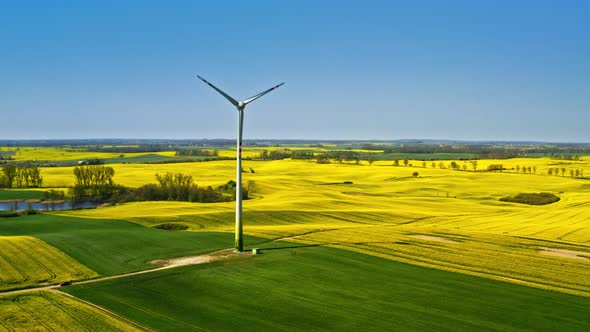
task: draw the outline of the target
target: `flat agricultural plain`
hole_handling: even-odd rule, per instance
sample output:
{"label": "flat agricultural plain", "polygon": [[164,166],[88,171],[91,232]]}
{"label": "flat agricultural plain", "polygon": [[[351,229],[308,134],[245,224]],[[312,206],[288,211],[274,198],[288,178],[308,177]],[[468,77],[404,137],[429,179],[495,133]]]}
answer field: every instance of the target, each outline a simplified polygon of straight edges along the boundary
{"label": "flat agricultural plain", "polygon": [[[262,248],[263,255],[183,267],[62,288],[79,300],[52,291],[51,296],[62,301],[86,301],[101,308],[96,316],[108,313],[137,324],[134,328],[165,330],[263,330],[522,330],[573,331],[590,329],[590,179],[572,176],[569,170],[582,170],[590,176],[590,156],[573,161],[544,158],[520,158],[478,161],[476,169],[470,161],[448,159],[432,161],[409,160],[407,166],[393,166],[392,159],[358,164],[339,163],[321,164],[308,160],[244,161],[244,179],[251,198],[244,202],[244,228],[247,248]],[[127,203],[94,209],[56,212],[12,218],[0,218],[0,262],[22,273],[0,271],[1,287],[14,289],[54,283],[68,278],[75,281],[153,269],[152,260],[197,255],[233,246],[234,202],[208,203],[152,201]],[[235,163],[230,160],[158,164],[114,163],[115,182],[130,188],[156,182],[155,175],[168,172],[190,174],[199,186],[220,186],[235,177]],[[74,183],[73,167],[43,167],[44,189],[69,187]],[[546,205],[531,205],[501,201],[503,197],[542,192],[557,195],[560,201]],[[14,309],[12,319],[40,325],[44,314],[35,319],[23,309]],[[66,151],[36,149],[53,157],[74,160],[80,155],[68,156]],[[175,224],[186,227],[187,231],[169,231],[155,228],[163,224]],[[14,295],[5,294],[0,299],[14,308]],[[504,171],[486,171],[489,165],[503,164]],[[82,314],[66,308],[70,316],[83,322]],[[10,190],[4,190],[1,197],[10,199]],[[454,170],[448,167],[453,161],[460,166]],[[11,251],[8,264],[1,258]],[[37,150],[22,150],[31,155]],[[519,172],[524,166],[531,172]],[[13,280],[5,287],[4,280]]]}

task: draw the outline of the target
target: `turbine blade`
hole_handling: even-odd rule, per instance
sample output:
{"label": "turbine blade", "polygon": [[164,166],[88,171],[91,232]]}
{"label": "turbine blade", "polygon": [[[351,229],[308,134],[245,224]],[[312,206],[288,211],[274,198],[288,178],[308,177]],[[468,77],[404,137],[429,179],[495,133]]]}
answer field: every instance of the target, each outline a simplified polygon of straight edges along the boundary
{"label": "turbine blade", "polygon": [[284,82],[282,83],[277,85],[271,88],[253,96],[243,101],[243,104],[246,105],[250,103],[268,93],[281,86],[285,84]]}
{"label": "turbine blade", "polygon": [[239,105],[238,101],[237,101],[233,98],[203,78],[198,75],[197,76],[198,78],[215,90],[223,96],[235,106],[238,107]]}

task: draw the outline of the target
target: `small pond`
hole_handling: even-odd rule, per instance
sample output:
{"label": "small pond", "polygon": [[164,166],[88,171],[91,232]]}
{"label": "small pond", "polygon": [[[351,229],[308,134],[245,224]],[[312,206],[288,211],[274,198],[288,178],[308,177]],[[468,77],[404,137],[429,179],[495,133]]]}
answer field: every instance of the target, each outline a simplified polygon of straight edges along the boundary
{"label": "small pond", "polygon": [[67,210],[83,208],[92,208],[96,207],[102,203],[95,202],[76,202],[73,206],[71,202],[61,202],[57,203],[53,202],[38,202],[16,201],[10,202],[0,202],[0,211],[14,211],[16,208],[16,211],[23,211],[31,208],[38,211],[52,211]]}

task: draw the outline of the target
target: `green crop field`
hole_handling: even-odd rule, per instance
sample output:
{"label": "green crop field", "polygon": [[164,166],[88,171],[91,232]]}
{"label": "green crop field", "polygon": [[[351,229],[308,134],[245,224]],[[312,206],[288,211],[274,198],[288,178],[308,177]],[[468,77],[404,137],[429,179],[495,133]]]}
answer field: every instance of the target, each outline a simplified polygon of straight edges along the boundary
{"label": "green crop field", "polygon": [[590,329],[588,317],[589,298],[580,297],[399,263],[342,250],[318,247],[269,250],[262,255],[229,262],[220,262],[207,265],[186,267],[100,283],[70,287],[65,291],[85,300],[93,302],[149,327],[161,330],[238,330],[242,331],[281,330],[308,331],[313,330],[364,331],[403,330],[440,331],[517,331],[524,330],[547,331],[580,331]]}
{"label": "green crop field", "polygon": [[62,295],[44,291],[12,296],[0,296],[0,331],[126,331],[139,331],[143,330],[128,322],[106,313],[91,306]]}
{"label": "green crop field", "polygon": [[4,190],[0,189],[0,201],[7,200],[20,200],[37,199],[41,199],[44,194],[44,190]]}
{"label": "green crop field", "polygon": [[[34,215],[15,218],[9,218],[0,222],[0,235],[6,236],[23,235],[34,236],[57,248],[80,263],[101,275],[108,275],[117,274],[145,269],[154,267],[147,262],[157,259],[187,256],[226,248],[233,242],[231,233],[212,233],[176,232],[143,227],[143,226],[120,220],[104,220],[77,218],[47,215]],[[248,238],[247,243],[255,240]]]}

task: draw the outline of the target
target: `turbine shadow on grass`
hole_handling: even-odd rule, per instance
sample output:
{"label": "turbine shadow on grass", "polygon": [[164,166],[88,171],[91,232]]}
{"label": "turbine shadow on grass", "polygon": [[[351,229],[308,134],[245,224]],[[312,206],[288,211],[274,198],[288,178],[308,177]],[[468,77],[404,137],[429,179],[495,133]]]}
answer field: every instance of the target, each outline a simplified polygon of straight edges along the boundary
{"label": "turbine shadow on grass", "polygon": [[257,248],[262,251],[261,252],[273,250],[292,249],[303,248],[308,247],[312,247],[325,246],[330,244],[309,244],[307,245],[299,245],[285,246],[281,247]]}
{"label": "turbine shadow on grass", "polygon": [[[293,249],[313,247],[334,246],[342,246],[359,245],[382,244],[412,245],[412,243],[403,241],[379,241],[377,242],[336,242],[324,243],[310,244],[292,245],[277,247],[271,247],[267,248],[261,247],[256,248],[261,252],[274,250]],[[248,251],[252,250],[252,248],[248,248],[250,249],[245,249]]]}

